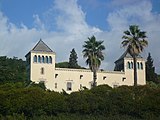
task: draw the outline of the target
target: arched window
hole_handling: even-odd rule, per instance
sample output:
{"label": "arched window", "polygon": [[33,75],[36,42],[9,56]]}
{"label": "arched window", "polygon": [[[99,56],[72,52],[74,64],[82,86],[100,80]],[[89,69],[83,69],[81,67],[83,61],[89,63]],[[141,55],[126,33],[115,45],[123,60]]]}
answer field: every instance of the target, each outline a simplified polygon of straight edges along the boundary
{"label": "arched window", "polygon": [[137,68],[140,69],[140,65],[138,61],[137,64]]}
{"label": "arched window", "polygon": [[143,69],[143,63],[141,61],[140,65],[140,69]]}
{"label": "arched window", "polygon": [[131,69],[133,69],[133,62],[131,62]]}
{"label": "arched window", "polygon": [[44,68],[42,66],[41,70],[41,74],[44,74]]}
{"label": "arched window", "polygon": [[41,58],[42,57],[38,56],[38,62],[41,63]]}
{"label": "arched window", "polygon": [[129,61],[127,64],[128,69],[131,69],[131,66]]}
{"label": "arched window", "polygon": [[46,63],[50,62],[48,60],[48,56],[46,56]]}
{"label": "arched window", "polygon": [[53,57],[49,56],[49,63],[52,63],[52,58]]}
{"label": "arched window", "polygon": [[43,55],[42,58],[42,63],[45,63],[45,59]]}
{"label": "arched window", "polygon": [[37,62],[37,56],[35,54],[34,58],[34,62]]}

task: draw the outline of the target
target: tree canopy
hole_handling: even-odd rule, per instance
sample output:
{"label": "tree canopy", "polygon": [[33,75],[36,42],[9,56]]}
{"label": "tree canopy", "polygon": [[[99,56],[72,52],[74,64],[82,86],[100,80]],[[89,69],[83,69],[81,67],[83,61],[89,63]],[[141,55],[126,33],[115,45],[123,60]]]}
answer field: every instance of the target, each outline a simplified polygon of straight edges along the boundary
{"label": "tree canopy", "polygon": [[160,120],[160,100],[159,102],[160,97],[159,92],[160,94],[160,86],[155,87],[147,85],[145,86],[139,86],[135,87],[129,86],[123,86],[116,88],[112,88],[107,85],[102,85],[95,87],[90,90],[85,90],[77,92],[74,92],[70,94],[64,94],[52,91],[46,90],[40,87],[34,85],[34,86],[27,87],[17,82],[18,83],[9,83],[0,85],[0,119],[5,120],[49,120],[53,119],[60,120],[81,120],[83,119],[88,120],[92,119],[97,120],[114,120],[112,119],[119,120],[123,119],[126,120]]}
{"label": "tree canopy", "polygon": [[18,59],[17,57],[9,58],[5,56],[1,56],[0,59],[0,83],[9,82],[20,82],[25,81],[27,80],[26,71],[26,66],[25,61],[21,60],[23,59]]}
{"label": "tree canopy", "polygon": [[123,41],[122,42],[123,47],[127,47],[127,51],[134,57],[134,56],[138,56],[144,49],[144,46],[145,48],[148,44],[148,41],[145,39],[147,38],[146,33],[145,31],[141,31],[139,28],[139,26],[135,25],[131,25],[130,27],[129,25],[129,30],[124,31],[124,34],[122,38],[123,39],[125,40]]}
{"label": "tree canopy", "polygon": [[127,50],[133,58],[134,70],[134,86],[137,86],[137,56],[144,50],[144,46],[145,48],[148,44],[148,41],[145,39],[147,38],[146,33],[145,31],[141,31],[139,28],[139,26],[135,25],[131,25],[130,27],[129,25],[129,30],[124,31],[124,35],[123,35],[122,39],[124,39],[121,44],[122,44],[123,47],[126,47]]}
{"label": "tree canopy", "polygon": [[153,64],[154,61],[153,60],[150,53],[148,53],[148,55],[146,63],[146,81],[152,81],[157,83],[158,81],[159,83],[158,78],[158,77],[156,73],[155,72],[155,68]]}
{"label": "tree canopy", "polygon": [[105,46],[101,44],[103,44],[103,41],[97,41],[95,36],[93,36],[89,38],[88,39],[83,46],[83,48],[84,48],[82,52],[83,52],[83,57],[86,58],[86,64],[90,66],[89,67],[93,73],[93,86],[96,86],[97,73],[96,75],[98,68],[99,70],[100,64],[101,66],[101,61],[105,60],[104,59],[103,49],[104,50],[105,50]]}
{"label": "tree canopy", "polygon": [[78,60],[77,54],[74,48],[73,48],[70,53],[69,62],[69,66],[67,67],[72,68],[79,68],[77,58]]}

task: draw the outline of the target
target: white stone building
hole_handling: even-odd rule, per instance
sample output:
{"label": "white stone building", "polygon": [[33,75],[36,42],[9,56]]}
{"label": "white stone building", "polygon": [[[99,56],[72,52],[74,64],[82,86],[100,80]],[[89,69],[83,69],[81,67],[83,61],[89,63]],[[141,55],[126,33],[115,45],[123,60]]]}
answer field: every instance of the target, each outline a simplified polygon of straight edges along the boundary
{"label": "white stone building", "polygon": [[[27,67],[28,79],[36,83],[39,83],[40,81],[44,81],[46,88],[52,90],[60,92],[64,90],[68,93],[70,93],[74,91],[78,91],[82,89],[85,87],[90,89],[92,85],[93,78],[93,74],[90,70],[84,69],[78,69],[60,68],[56,68],[55,65],[55,59],[56,55],[41,39],[32,50],[26,55]],[[97,74],[97,85],[107,84],[112,87],[114,87],[122,85],[126,85],[131,86],[134,84],[133,63],[133,59],[129,53],[125,52],[115,63],[115,67],[114,71],[98,71]],[[145,70],[145,60],[140,56],[138,56],[137,61],[137,67],[138,85],[145,85],[146,83]]]}

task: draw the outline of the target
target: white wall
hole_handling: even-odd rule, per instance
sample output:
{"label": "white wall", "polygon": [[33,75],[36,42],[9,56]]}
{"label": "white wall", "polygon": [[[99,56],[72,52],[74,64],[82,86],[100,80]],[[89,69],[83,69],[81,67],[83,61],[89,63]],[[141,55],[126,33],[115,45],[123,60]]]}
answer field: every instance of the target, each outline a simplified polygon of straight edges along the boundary
{"label": "white wall", "polygon": [[[52,90],[53,90],[52,86],[53,87],[54,76],[55,68],[55,54],[51,52],[52,53],[48,53],[42,52],[44,53],[36,52],[32,51],[30,54],[31,58],[31,63],[30,61],[31,65],[30,80],[34,82],[38,82],[37,83],[41,81],[44,81],[47,88],[51,89]],[[50,63],[38,63],[34,62],[34,55],[47,56],[51,56],[52,58],[52,64]],[[41,68],[44,68],[44,74],[41,74]]]}
{"label": "white wall", "polygon": [[[55,53],[51,52],[39,52],[31,51],[28,55],[30,58],[30,80],[37,83],[41,81],[44,81],[47,88],[48,89],[60,92],[62,92],[62,89],[66,91],[68,93],[70,93],[74,91],[78,91],[83,87],[90,89],[93,82],[93,74],[90,70],[84,69],[75,69],[59,68],[55,68]],[[98,71],[97,74],[97,85],[107,84],[112,87],[123,85],[129,85],[129,86],[134,84],[134,78],[133,69],[128,69],[127,66],[127,62],[133,62],[133,59],[129,58],[124,58],[124,72],[116,71]],[[137,71],[138,75],[138,83],[139,85],[143,85],[146,84],[145,73],[145,60],[143,59],[138,59],[137,62],[142,62],[143,66],[143,71],[142,69],[138,69]],[[33,57],[34,59],[34,55],[47,56],[51,56],[52,58],[52,64],[48,63],[35,63]],[[67,82],[70,82],[72,85],[72,90],[67,90]],[[41,70],[42,66],[44,69],[44,74],[41,74]]]}

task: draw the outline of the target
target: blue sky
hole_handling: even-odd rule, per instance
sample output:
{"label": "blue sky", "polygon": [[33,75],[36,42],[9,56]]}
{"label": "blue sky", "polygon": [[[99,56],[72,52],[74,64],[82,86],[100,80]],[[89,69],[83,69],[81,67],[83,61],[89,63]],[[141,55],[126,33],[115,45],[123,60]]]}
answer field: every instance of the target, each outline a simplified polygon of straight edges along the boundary
{"label": "blue sky", "polygon": [[[10,22],[12,22],[17,25],[19,25],[22,23],[23,23],[29,27],[29,28],[34,27],[34,22],[33,24],[34,19],[33,15],[36,14],[37,14],[42,17],[43,17],[46,11],[52,7],[53,1],[54,0],[40,0],[42,1],[36,0],[1,0],[1,11],[9,18]],[[103,30],[109,30],[110,26],[107,24],[106,19],[109,13],[116,10],[121,9],[119,8],[124,7],[128,4],[131,4],[135,2],[135,4],[138,4],[138,0],[133,0],[133,2],[128,0],[122,0],[121,4],[120,2],[117,2],[116,4],[116,0],[113,3],[113,0],[78,0],[77,2],[81,7],[84,12],[86,15],[86,21],[89,25],[98,27],[99,28]],[[160,13],[160,9],[159,4],[160,6],[160,1],[158,0],[151,0],[152,6],[153,7],[152,10],[153,13]],[[124,5],[122,4],[125,3]]]}
{"label": "blue sky", "polygon": [[153,58],[155,66],[157,66],[156,71],[160,74],[160,57],[159,53],[160,49],[159,45],[160,43],[160,28],[159,30],[160,22],[160,0],[96,0],[0,0],[0,36],[1,40],[0,49],[0,55],[6,55],[11,57],[16,56],[24,59],[24,55],[37,43],[40,38],[50,46],[57,54],[56,62],[63,61],[67,61],[70,53],[71,49],[74,48],[78,54],[79,64],[85,66],[85,61],[82,57],[82,46],[85,40],[92,35],[95,35],[98,40],[103,40],[106,47],[105,54],[105,59],[102,65],[102,69],[112,70],[114,67],[114,61],[119,58],[125,49],[121,48],[120,44],[122,40],[123,31],[128,29],[129,25],[134,24],[139,25],[140,29],[146,31],[148,36],[149,46],[144,50],[143,57],[147,57],[150,51]]}

